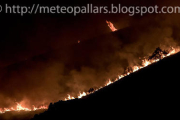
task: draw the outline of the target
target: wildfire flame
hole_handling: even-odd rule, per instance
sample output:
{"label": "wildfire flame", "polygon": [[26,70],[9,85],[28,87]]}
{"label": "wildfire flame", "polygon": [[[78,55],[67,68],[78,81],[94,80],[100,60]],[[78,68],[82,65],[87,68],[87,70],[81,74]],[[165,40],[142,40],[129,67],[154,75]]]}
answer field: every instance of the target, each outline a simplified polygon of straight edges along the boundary
{"label": "wildfire flame", "polygon": [[[106,84],[102,87],[102,86],[97,89],[93,90],[95,91],[89,92],[79,92],[79,95],[76,97],[79,99],[83,97],[93,93],[103,88],[104,87],[109,85],[121,79],[126,76],[143,68],[146,67],[151,64],[159,61],[159,60],[171,55],[172,55],[180,51],[180,49],[176,49],[172,48],[168,53],[169,54],[164,55],[163,53],[161,56],[161,58],[159,58],[152,60],[146,59],[142,60],[142,64],[141,66],[137,66],[137,65],[132,67],[132,70],[127,72],[127,73],[122,75],[118,75],[118,78],[115,79],[115,81],[113,81],[109,79]],[[36,107],[35,108],[34,104],[32,108],[28,108],[24,107],[19,103],[15,103],[17,104],[15,108],[14,107],[6,108],[0,108],[0,114],[10,111],[34,111],[42,109],[48,109],[48,106],[42,105],[44,106]],[[113,32],[118,30],[114,27],[114,25],[110,21],[106,21],[106,22],[111,30]],[[69,97],[65,98],[65,101],[74,99],[76,98],[68,94],[68,96]],[[78,40],[78,43],[80,43],[80,40]]]}
{"label": "wildfire flame", "polygon": [[107,86],[109,85],[112,84],[112,82],[109,78],[109,81],[104,85]]}
{"label": "wildfire flame", "polygon": [[42,109],[47,109],[48,107],[47,106],[43,106],[37,107],[33,106],[33,108],[28,108],[24,107],[19,103],[15,103],[17,104],[15,108],[14,107],[8,108],[0,108],[0,112],[1,114],[9,111],[34,111]]}
{"label": "wildfire flame", "polygon": [[[142,61],[142,65],[140,66],[134,66],[132,67],[132,71],[127,72],[127,73],[122,75],[118,75],[118,78],[115,79],[115,81],[111,81],[110,79],[108,80],[104,87],[109,85],[121,79],[126,76],[127,76],[132,73],[137,71],[145,67],[146,67],[151,64],[159,61],[159,60],[174,54],[180,51],[180,49],[176,48],[178,49],[176,49],[172,47],[168,54],[166,55],[162,55],[161,57],[163,58],[158,58],[153,60],[143,59]],[[78,97],[78,98],[82,98],[82,97],[93,93],[103,88],[102,86],[98,89],[97,89],[90,93],[88,92],[84,92],[79,94]],[[70,97],[70,94],[69,97],[65,99],[65,101],[70,100],[71,100],[71,98],[75,99],[75,97]]]}
{"label": "wildfire flame", "polygon": [[106,21],[106,22],[108,25],[112,32],[113,32],[118,30],[114,27],[113,23],[109,22],[111,21]]}
{"label": "wildfire flame", "polygon": [[[83,97],[93,93],[103,88],[104,87],[109,85],[117,81],[122,79],[123,77],[127,76],[132,73],[137,71],[145,67],[146,67],[151,64],[159,61],[159,60],[171,55],[172,55],[180,51],[180,49],[170,48],[172,49],[168,52],[169,53],[165,55],[163,54],[162,53],[161,58],[157,58],[153,60],[145,59],[142,60],[142,64],[141,66],[137,66],[137,65],[132,67],[132,70],[128,72],[127,73],[122,75],[118,75],[118,78],[115,79],[115,81],[113,81],[109,79],[106,84],[102,87],[102,86],[98,89],[96,89],[92,92],[80,92],[78,96],[76,97],[79,99]],[[19,103],[17,103],[17,105],[14,109],[13,107],[9,108],[0,108],[0,113],[4,113],[10,111],[34,111],[42,109],[48,109],[48,107],[47,106],[43,106],[37,107],[33,106],[33,108],[28,108],[24,107]],[[68,96],[69,97],[65,98],[65,101],[74,99],[76,98],[68,94]]]}

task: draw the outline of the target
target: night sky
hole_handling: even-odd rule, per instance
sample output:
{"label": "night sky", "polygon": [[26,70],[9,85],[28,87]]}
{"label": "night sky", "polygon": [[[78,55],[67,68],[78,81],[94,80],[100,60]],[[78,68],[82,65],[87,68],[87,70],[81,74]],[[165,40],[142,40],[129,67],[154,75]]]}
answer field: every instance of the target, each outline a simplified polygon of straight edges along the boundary
{"label": "night sky", "polygon": [[[137,15],[130,17],[126,14],[80,14],[76,16],[65,14],[48,14],[26,15],[23,16],[11,14],[6,14],[0,13],[0,63],[0,108],[12,106],[17,102],[24,101],[27,106],[36,105],[47,104],[66,98],[67,94],[76,95],[81,91],[87,91],[89,88],[103,86],[106,81],[110,78],[117,77],[118,74],[122,74],[126,67],[140,64],[139,57],[143,57],[149,55],[158,47],[166,48],[166,47],[179,45],[180,32],[179,14],[147,14],[143,16]],[[53,1],[47,2],[39,2],[37,3],[48,5],[83,5],[89,3],[93,3],[96,5],[108,5],[112,3],[120,3],[124,5],[166,5],[179,5],[180,2],[170,1],[151,1],[137,0],[133,1],[127,0],[112,0],[108,2],[102,1],[83,1],[71,2],[66,1],[66,3]],[[118,30],[117,33],[112,33],[106,23],[106,20],[111,21]],[[32,3],[15,2],[11,4],[18,4],[27,5]],[[82,41],[78,44],[78,40]]]}

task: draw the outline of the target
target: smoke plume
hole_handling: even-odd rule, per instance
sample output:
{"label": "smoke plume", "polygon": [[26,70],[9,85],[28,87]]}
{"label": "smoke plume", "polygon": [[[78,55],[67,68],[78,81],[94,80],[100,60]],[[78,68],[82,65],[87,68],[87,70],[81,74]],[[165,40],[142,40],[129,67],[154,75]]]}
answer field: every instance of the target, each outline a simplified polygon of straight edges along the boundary
{"label": "smoke plume", "polygon": [[[150,55],[158,47],[165,49],[169,48],[170,46],[175,47],[179,45],[179,37],[180,27],[178,14],[165,15],[163,14],[149,14],[151,15],[139,16],[135,16],[130,18],[124,15],[120,15],[120,17],[108,15],[107,16],[103,15],[96,18],[96,15],[80,16],[71,21],[71,16],[66,16],[64,20],[59,17],[52,18],[51,16],[46,19],[42,16],[29,19],[29,17],[19,18],[15,19],[13,23],[5,20],[15,16],[11,16],[2,19],[7,23],[1,26],[5,33],[2,36],[0,56],[0,107],[7,107],[15,105],[15,102],[20,102],[27,107],[33,105],[49,104],[51,102],[55,102],[59,100],[63,100],[69,94],[75,96],[81,91],[88,91],[90,88],[103,86],[108,79],[112,79],[125,72],[125,69],[129,66],[139,65],[142,61],[138,58]],[[118,31],[112,33],[109,29],[106,23],[106,19],[112,22]],[[77,43],[79,39],[81,42]]]}

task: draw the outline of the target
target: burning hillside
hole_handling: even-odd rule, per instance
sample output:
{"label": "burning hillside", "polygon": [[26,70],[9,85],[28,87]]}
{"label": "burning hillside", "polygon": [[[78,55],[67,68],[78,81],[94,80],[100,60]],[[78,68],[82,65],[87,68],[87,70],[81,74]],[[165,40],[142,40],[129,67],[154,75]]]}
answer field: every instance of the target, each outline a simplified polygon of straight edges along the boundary
{"label": "burning hillside", "polygon": [[[77,98],[79,99],[83,97],[93,93],[103,88],[103,87],[108,86],[113,83],[120,80],[125,77],[131,74],[132,73],[137,71],[152,64],[153,63],[157,62],[162,59],[166,57],[170,56],[180,51],[179,50],[178,48],[174,49],[176,48],[170,48],[170,49],[165,51],[164,49],[164,51],[162,50],[158,47],[151,56],[150,55],[148,59],[144,59],[142,60],[142,64],[141,66],[137,66],[129,67],[130,68],[126,69],[126,73],[122,75],[118,75],[118,79],[117,77],[116,79],[112,81],[109,79],[105,85],[105,86],[103,86],[97,89],[92,88],[87,92],[85,92],[85,91],[81,93],[81,91],[77,97],[73,97],[69,95],[68,94],[68,98],[65,98],[65,101],[70,100]],[[43,109],[47,109],[48,108],[47,106],[43,106],[37,107],[33,106],[33,108],[28,108],[22,107],[20,103],[17,103],[17,105],[14,109],[14,107],[8,108],[1,108],[0,111],[1,114],[6,112],[17,111],[34,111]]]}
{"label": "burning hillside", "polygon": [[[132,109],[136,114],[137,109],[141,108],[147,111],[151,104],[155,109],[157,107],[156,100],[162,101],[159,104],[174,100],[176,92],[177,79],[179,72],[175,69],[179,67],[179,59],[180,33],[179,14],[144,14],[144,16],[135,15],[130,17],[125,14],[114,14],[110,13],[104,14],[79,14],[75,17],[68,14],[49,14],[25,15],[24,17],[12,14],[2,14],[0,23],[1,27],[0,52],[0,119],[11,119],[19,120],[19,116],[21,113],[26,116],[25,120],[40,112],[47,111],[41,115],[34,118],[48,116],[55,116],[58,118],[60,113],[71,113],[75,116],[82,114],[88,115],[93,113],[98,114],[101,110],[105,113],[100,116],[110,115],[114,115],[117,111],[116,107],[122,110]],[[137,3],[143,6],[156,5],[162,6],[165,4],[175,6],[179,5],[179,1],[167,1],[163,2],[149,1],[126,1],[121,1],[124,6],[137,6]],[[120,1],[102,1],[92,0],[98,5],[102,6],[107,4],[109,6]],[[58,4],[71,6],[71,4],[66,1],[58,1]],[[72,3],[72,6],[84,5],[84,1],[80,4]],[[57,3],[50,3],[51,6]],[[162,104],[160,108],[165,108]],[[93,108],[93,111],[88,110]],[[145,111],[138,111],[143,113]]]}
{"label": "burning hillside", "polygon": [[[94,117],[104,119],[108,117],[113,119],[118,118],[128,117],[132,118],[137,117],[142,117],[142,113],[146,117],[150,116],[151,117],[156,117],[158,116],[164,118],[166,117],[165,114],[171,115],[172,112],[176,112],[176,105],[179,101],[179,96],[178,98],[179,91],[178,71],[172,69],[175,67],[173,66],[180,67],[179,61],[180,59],[180,53],[176,54],[158,61],[153,64],[138,71],[130,74],[117,81],[112,84],[107,84],[105,88],[100,89],[94,93],[87,96],[82,99],[76,99],[65,101],[60,101],[56,103],[49,105],[48,111],[45,112],[39,115],[37,115],[31,120],[49,119],[53,120],[63,118],[61,117],[66,117],[67,113],[72,115],[67,118],[72,119],[82,119],[76,114],[81,113],[83,117],[87,117],[93,119]],[[157,115],[157,114],[160,110],[163,114],[162,114]],[[155,51],[161,51],[158,47]]]}
{"label": "burning hillside", "polygon": [[[22,103],[18,103],[16,102],[17,105],[15,107],[11,107],[5,108],[7,107],[3,108],[0,108],[0,114],[2,114],[6,112],[12,112],[12,111],[14,112],[19,111],[17,112],[22,111],[34,111],[43,109],[47,109],[48,108],[47,105],[42,105],[38,107],[37,107],[33,105],[30,107],[23,107],[22,105],[23,101],[20,102]],[[97,89],[93,89],[93,91],[89,92],[82,92],[82,93],[80,92],[77,98],[82,98],[84,96],[88,95],[90,93],[94,93],[92,92],[99,90]],[[110,21],[106,21],[110,29],[114,32],[117,30],[114,26]],[[65,102],[66,100],[75,99],[75,97],[73,97],[68,94],[68,98],[65,98]],[[108,83],[105,84],[108,85],[111,83],[112,83],[109,79]],[[121,75],[120,77],[119,75],[119,79],[122,77],[126,76],[125,75]],[[80,43],[79,39],[78,42],[79,43]],[[129,71],[128,75],[130,73]],[[102,88],[101,86],[100,88]]]}
{"label": "burning hillside", "polygon": [[[151,56],[147,57],[145,57],[139,61],[143,61],[141,62],[143,63],[132,66],[130,66],[126,69],[124,73],[120,75],[115,75],[118,77],[113,79],[112,81],[110,78],[106,82],[104,86],[100,86],[95,88],[91,88],[88,92],[79,92],[79,94],[74,96],[69,94],[68,93],[68,97],[64,99],[65,101],[77,98],[81,98],[97,91],[102,88],[111,84],[121,79],[126,76],[130,75],[130,74],[139,70],[140,69],[141,69],[166,57],[174,54],[180,51],[178,47],[175,48],[171,47],[166,47],[166,50],[163,50],[158,47]],[[6,112],[15,111],[34,111],[43,109],[47,109],[48,108],[47,105],[41,105],[38,107],[32,105],[29,107],[24,107],[25,103],[24,105],[22,105],[24,101],[19,102],[21,103],[16,102],[17,105],[14,107],[8,107],[0,108],[0,112],[1,114]],[[113,32],[117,31],[117,30],[114,26],[110,21],[106,21],[109,27]]]}
{"label": "burning hillside", "polygon": [[[143,59],[142,61],[142,65],[140,66],[136,66],[130,67],[126,69],[126,73],[122,75],[118,75],[117,79],[116,77],[114,81],[112,81],[109,79],[105,85],[106,86],[101,87],[97,89],[93,89],[93,88],[91,89],[87,92],[82,92],[82,93],[80,92],[77,98],[81,98],[88,95],[93,93],[103,88],[104,87],[109,85],[115,82],[120,80],[126,76],[130,75],[130,74],[139,70],[145,67],[147,67],[147,66],[159,61],[160,60],[164,58],[172,55],[179,52],[180,50],[179,48],[171,48],[168,50],[162,50],[158,47],[151,56],[150,55],[148,59]],[[68,94],[68,98],[65,98],[65,101],[74,99],[77,97],[73,97],[69,95]]]}
{"label": "burning hillside", "polygon": [[47,109],[47,106],[43,106],[37,107],[33,106],[33,108],[29,108],[21,107],[23,106],[19,103],[18,102],[16,107],[6,108],[0,108],[0,112],[1,114],[6,112],[15,111],[34,111],[43,109]]}
{"label": "burning hillside", "polygon": [[[109,33],[105,35],[85,41],[80,44],[76,44],[72,46],[73,53],[72,58],[74,58],[74,61],[72,61],[72,66],[68,65],[69,61],[68,62],[63,60],[67,66],[65,71],[69,70],[70,73],[68,74],[63,73],[64,71],[60,71],[65,75],[60,76],[65,79],[72,79],[73,81],[67,83],[65,87],[72,86],[73,83],[73,88],[65,88],[68,90],[64,93],[64,97],[54,97],[57,99],[53,101],[55,101],[62,100],[66,101],[78,98],[79,99],[86,96],[98,91],[107,86],[137,71],[168,56],[172,55],[179,52],[179,48],[175,44],[175,42],[171,39],[166,39],[160,42],[161,44],[165,41],[170,41],[168,42],[172,44],[166,44],[160,45],[162,49],[158,47],[154,52],[154,53],[146,57],[144,57],[146,53],[146,49],[143,54],[141,50],[136,53],[132,53],[137,49],[132,47],[133,44],[140,46],[141,40],[131,44],[126,41],[131,41],[131,39],[124,37],[127,29],[129,29],[127,33],[128,35],[133,28],[126,28],[121,30],[117,30],[112,23],[107,21],[109,27],[114,33]],[[37,104],[36,101],[31,101],[31,99],[27,99],[21,98],[20,102],[15,102],[16,105],[9,106],[0,108],[0,113],[12,112],[21,111],[34,111],[38,110],[47,109],[48,103],[53,102],[49,100],[51,97],[44,99],[47,102],[41,102],[43,98],[42,96],[41,99]],[[50,61],[45,57],[51,57],[48,55],[41,55],[31,58],[33,59],[28,61],[21,64],[16,64],[7,68],[14,71],[18,68],[19,71],[23,71],[21,70],[21,66],[25,66],[29,67],[29,63],[36,61],[41,61],[45,59],[45,61]],[[50,72],[55,69],[53,67],[49,70],[45,71],[48,76],[52,74],[52,76],[56,76],[56,74]],[[54,85],[54,82],[42,81],[42,84],[38,84],[39,88],[41,88],[40,86],[44,84],[49,83]],[[95,84],[90,80],[97,80],[99,79],[102,81],[97,84]],[[148,52],[157,46],[157,45],[153,43],[149,45],[153,46]],[[85,82],[83,79],[91,81],[90,84]],[[45,86],[53,90],[54,90],[51,86]],[[61,63],[58,69],[61,70]],[[52,96],[48,93],[44,93],[50,96]],[[132,39],[136,40],[136,36]],[[126,63],[125,67],[122,63]],[[59,81],[61,85],[63,81]],[[58,78],[53,78],[54,81]],[[33,94],[28,97],[33,97]],[[111,57],[107,59],[105,58],[111,56]],[[124,44],[127,47],[123,47]],[[81,67],[82,65],[87,67]],[[13,75],[14,73],[9,72]],[[29,73],[24,72],[28,75]],[[142,34],[141,32],[137,34]],[[104,41],[106,39],[109,41]],[[95,49],[90,49],[93,47]],[[59,88],[56,84],[55,86]],[[45,67],[41,67],[45,69]],[[54,95],[57,91],[55,91]],[[49,65],[45,66],[48,67]],[[87,89],[92,88],[89,90]],[[80,58],[83,57],[83,59]],[[106,73],[106,75],[103,74]],[[12,104],[12,102],[9,103]]]}

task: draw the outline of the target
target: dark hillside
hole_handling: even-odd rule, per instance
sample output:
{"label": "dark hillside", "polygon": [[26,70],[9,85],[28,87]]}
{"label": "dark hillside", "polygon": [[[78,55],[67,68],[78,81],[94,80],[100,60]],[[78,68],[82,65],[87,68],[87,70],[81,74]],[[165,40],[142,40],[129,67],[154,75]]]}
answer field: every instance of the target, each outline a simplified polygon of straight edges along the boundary
{"label": "dark hillside", "polygon": [[99,118],[103,119],[108,117],[112,118],[120,118],[125,115],[128,115],[125,117],[133,117],[137,116],[139,117],[146,116],[146,118],[155,117],[156,114],[162,117],[166,117],[167,115],[171,115],[171,113],[175,113],[178,109],[179,99],[179,83],[180,53],[172,56],[164,59],[158,62],[140,70],[137,72],[133,73],[126,77],[90,95],[85,97],[82,99],[78,99],[66,101],[60,101],[56,103],[50,105],[48,110],[40,115],[36,115],[32,120],[42,120],[46,119],[53,120],[65,118],[72,119],[83,119],[85,115],[88,118]]}

